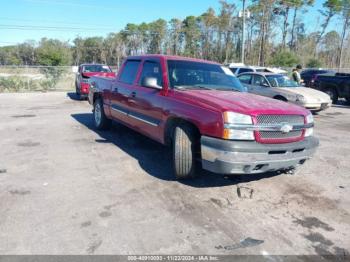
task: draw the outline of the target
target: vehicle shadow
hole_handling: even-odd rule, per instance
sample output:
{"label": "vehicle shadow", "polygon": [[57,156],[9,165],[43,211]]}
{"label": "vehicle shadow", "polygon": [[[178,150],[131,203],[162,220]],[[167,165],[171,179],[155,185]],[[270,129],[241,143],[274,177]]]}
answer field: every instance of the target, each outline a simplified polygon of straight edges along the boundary
{"label": "vehicle shadow", "polygon": [[[107,131],[99,131],[94,128],[94,126],[91,113],[83,113],[81,114],[71,114],[72,118],[92,131],[98,134],[101,137],[94,142],[99,143],[111,143],[118,147],[133,158],[137,160],[141,168],[150,175],[158,179],[169,181],[175,181],[175,178],[172,172],[172,156],[171,149],[156,142],[122,125],[118,123],[113,123],[112,129]],[[256,175],[244,175],[240,176],[236,175],[232,176],[214,174],[203,170],[198,177],[190,180],[181,180],[179,183],[198,188],[229,186],[268,178],[279,175],[275,172]]]}
{"label": "vehicle shadow", "polygon": [[77,101],[81,101],[78,96],[75,92],[67,92],[67,97],[68,97],[72,100]]}
{"label": "vehicle shadow", "polygon": [[335,104],[332,105],[332,107],[337,108],[350,108],[350,103],[348,103],[348,102],[344,100],[341,100],[339,101]]}

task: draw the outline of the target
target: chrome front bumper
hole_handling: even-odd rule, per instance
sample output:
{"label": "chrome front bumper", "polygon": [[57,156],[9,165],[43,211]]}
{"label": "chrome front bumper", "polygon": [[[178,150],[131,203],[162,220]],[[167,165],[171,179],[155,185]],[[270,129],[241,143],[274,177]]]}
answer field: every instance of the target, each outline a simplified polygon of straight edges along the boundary
{"label": "chrome front bumper", "polygon": [[204,169],[215,173],[226,174],[251,174],[262,173],[272,171],[284,170],[297,167],[297,166],[302,164],[307,160],[311,158],[319,144],[319,140],[314,137],[305,138],[303,141],[299,142],[283,144],[261,144],[256,142],[246,141],[232,141],[202,136],[201,142],[202,164]]}

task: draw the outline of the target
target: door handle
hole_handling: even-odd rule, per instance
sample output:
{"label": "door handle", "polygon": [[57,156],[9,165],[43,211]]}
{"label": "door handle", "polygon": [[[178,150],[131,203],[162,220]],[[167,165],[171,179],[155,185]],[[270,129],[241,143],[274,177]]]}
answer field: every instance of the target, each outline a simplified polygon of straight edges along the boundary
{"label": "door handle", "polygon": [[135,98],[137,93],[135,92],[133,92],[129,95],[134,98]]}

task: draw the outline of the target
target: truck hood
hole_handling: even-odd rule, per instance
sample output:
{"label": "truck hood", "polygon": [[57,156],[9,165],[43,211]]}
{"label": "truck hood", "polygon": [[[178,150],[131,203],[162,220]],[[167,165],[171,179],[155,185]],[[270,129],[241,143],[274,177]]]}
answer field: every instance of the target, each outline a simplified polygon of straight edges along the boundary
{"label": "truck hood", "polygon": [[98,76],[112,78],[116,77],[116,74],[113,72],[83,72],[82,75],[85,78],[90,78],[94,76]]}
{"label": "truck hood", "polygon": [[197,103],[205,107],[212,107],[213,110],[230,111],[254,116],[264,114],[284,114],[289,115],[293,114],[300,115],[308,115],[309,111],[301,107],[284,102],[269,98],[248,93],[244,93],[231,91],[200,90],[187,90],[185,91],[177,91],[179,95],[188,100],[193,104]]}
{"label": "truck hood", "polygon": [[316,102],[325,103],[329,103],[331,99],[330,99],[329,95],[325,93],[311,88],[302,87],[298,87],[294,88],[279,88],[280,91],[291,94],[296,94],[304,96],[306,102],[313,103],[318,103]]}

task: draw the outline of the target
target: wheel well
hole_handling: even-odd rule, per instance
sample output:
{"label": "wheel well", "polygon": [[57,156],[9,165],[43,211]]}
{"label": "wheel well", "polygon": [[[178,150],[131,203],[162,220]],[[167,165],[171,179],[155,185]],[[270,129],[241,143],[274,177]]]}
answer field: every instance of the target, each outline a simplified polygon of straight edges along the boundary
{"label": "wheel well", "polygon": [[170,146],[172,142],[173,136],[173,131],[176,126],[181,125],[187,125],[191,127],[195,132],[199,139],[201,135],[201,134],[198,127],[196,125],[189,121],[185,120],[181,118],[170,118],[167,122],[166,124],[164,136],[164,141],[166,145]]}
{"label": "wheel well", "polygon": [[333,85],[329,85],[329,84],[327,85],[322,85],[322,91],[330,90],[334,91],[337,96],[338,94],[337,86]]}
{"label": "wheel well", "polygon": [[99,98],[102,98],[102,95],[99,93],[94,93],[93,97],[93,101],[92,101],[94,105],[95,101]]}
{"label": "wheel well", "polygon": [[278,95],[273,98],[275,99],[287,102],[288,100],[284,97],[280,95]]}

